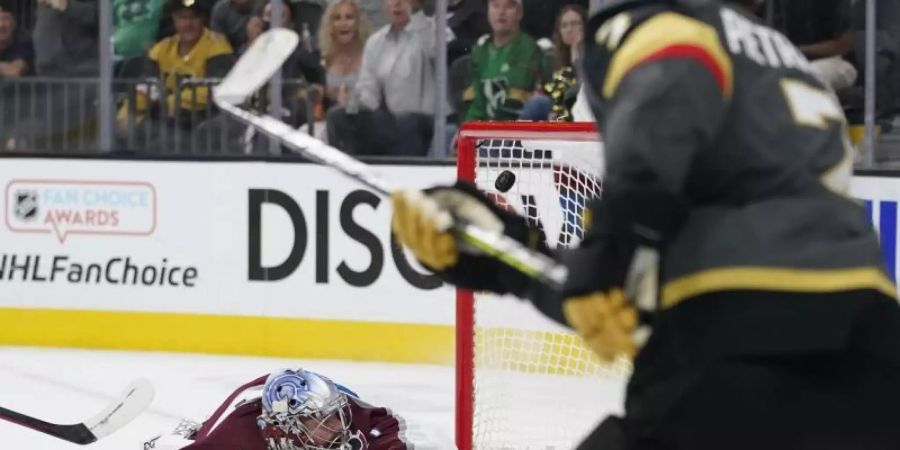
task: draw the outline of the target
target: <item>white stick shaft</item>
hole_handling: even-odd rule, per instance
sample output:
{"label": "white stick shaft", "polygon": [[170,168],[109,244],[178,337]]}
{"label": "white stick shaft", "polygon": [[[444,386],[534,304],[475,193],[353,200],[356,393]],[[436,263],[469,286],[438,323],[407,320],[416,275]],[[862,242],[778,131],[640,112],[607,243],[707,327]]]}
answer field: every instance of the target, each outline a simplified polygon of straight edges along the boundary
{"label": "white stick shaft", "polygon": [[152,402],[154,395],[154,389],[150,381],[139,379],[129,385],[119,397],[105,409],[89,420],[85,421],[85,426],[99,439],[111,434],[129,423],[141,414]]}
{"label": "white stick shaft", "polygon": [[249,124],[265,134],[277,139],[295,151],[314,161],[331,167],[361,182],[376,191],[389,195],[394,189],[390,183],[375,173],[370,166],[325,143],[270,116],[262,116],[253,114],[236,106],[226,103],[219,105],[223,110]]}
{"label": "white stick shaft", "polygon": [[[227,112],[253,126],[265,134],[275,138],[297,152],[315,161],[331,167],[359,181],[378,192],[389,196],[394,189],[390,183],[381,177],[368,165],[327,144],[292,127],[270,116],[258,116],[226,102],[219,106]],[[499,233],[489,232],[472,225],[460,225],[453,228],[458,237],[481,251],[498,259],[531,277],[541,280],[555,288],[561,288],[567,276],[567,270],[550,257],[527,248],[517,241]]]}
{"label": "white stick shaft", "polygon": [[[213,98],[217,105],[227,113],[249,124],[261,132],[278,140],[292,149],[315,161],[332,167],[384,195],[389,195],[395,190],[392,184],[383,179],[369,166],[339,150],[282,122],[274,117],[254,114],[239,107],[248,97],[276,72],[296,47],[298,40],[295,32],[277,29],[268,31],[259,37],[246,51],[220,85],[214,89]],[[529,249],[518,242],[500,233],[491,233],[469,225],[459,225],[453,230],[457,237],[529,276],[543,281],[556,288],[561,288],[567,273],[566,268],[557,264],[552,258]]]}

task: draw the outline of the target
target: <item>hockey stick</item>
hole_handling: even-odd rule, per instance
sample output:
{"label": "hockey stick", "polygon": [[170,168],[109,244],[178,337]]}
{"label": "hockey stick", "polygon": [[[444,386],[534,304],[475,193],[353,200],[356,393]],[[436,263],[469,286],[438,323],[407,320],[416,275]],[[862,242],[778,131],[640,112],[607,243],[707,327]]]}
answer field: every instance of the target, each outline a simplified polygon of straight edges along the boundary
{"label": "hockey stick", "polygon": [[69,442],[81,445],[87,445],[113,433],[133,420],[149,405],[154,396],[154,387],[146,380],[140,379],[135,381],[117,398],[99,413],[93,417],[81,423],[68,425],[50,423],[15,411],[0,407],[0,419],[44,433]]}
{"label": "hockey stick", "polygon": [[[278,140],[293,150],[312,160],[331,167],[388,197],[395,189],[391,184],[379,176],[373,168],[339,150],[268,115],[257,115],[238,107],[251,95],[265,84],[292,53],[299,40],[295,32],[283,29],[272,29],[259,36],[240,58],[233,68],[213,91],[213,98],[219,108],[236,118],[249,124],[263,133]],[[567,276],[567,269],[548,256],[529,249],[520,243],[500,233],[490,232],[470,224],[454,225],[453,231],[461,240],[482,252],[496,258],[528,276],[539,280],[556,289],[560,290]]]}

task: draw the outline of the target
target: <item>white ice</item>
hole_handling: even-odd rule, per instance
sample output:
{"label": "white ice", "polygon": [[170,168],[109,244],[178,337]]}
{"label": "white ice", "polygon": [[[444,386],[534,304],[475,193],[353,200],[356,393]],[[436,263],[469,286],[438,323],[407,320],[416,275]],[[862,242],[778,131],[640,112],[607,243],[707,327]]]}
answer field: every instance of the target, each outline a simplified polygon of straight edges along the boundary
{"label": "white ice", "polygon": [[[170,429],[182,418],[205,419],[233,389],[254,378],[280,368],[301,366],[320,372],[349,387],[370,403],[389,407],[406,419],[409,428],[407,435],[418,449],[444,450],[453,448],[453,407],[454,385],[452,368],[420,365],[385,364],[184,354],[49,349],[0,346],[0,405],[30,415],[55,423],[75,423],[87,419],[100,410],[135,378],[144,377],[150,380],[156,389],[156,397],[148,410],[129,425],[87,448],[98,450],[141,450],[143,441]],[[0,420],[0,450],[70,450],[81,447]]]}

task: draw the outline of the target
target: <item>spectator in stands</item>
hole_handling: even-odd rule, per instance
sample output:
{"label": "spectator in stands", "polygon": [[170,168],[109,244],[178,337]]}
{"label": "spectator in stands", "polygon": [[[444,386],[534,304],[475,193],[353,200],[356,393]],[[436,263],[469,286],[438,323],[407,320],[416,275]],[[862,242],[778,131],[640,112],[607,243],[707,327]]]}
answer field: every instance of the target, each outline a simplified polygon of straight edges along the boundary
{"label": "spectator in stands", "polygon": [[451,64],[460,57],[471,53],[476,43],[481,36],[490,33],[490,27],[487,20],[486,4],[484,0],[448,0],[447,13],[448,31],[448,64]]}
{"label": "spectator in stands", "polygon": [[295,28],[301,39],[300,45],[308,48],[310,52],[320,50],[318,35],[324,12],[333,0],[292,0],[292,7],[294,14],[294,20]]}
{"label": "spectator in stands", "polygon": [[112,39],[115,58],[126,59],[145,55],[155,41],[163,12],[164,0],[112,0],[113,12],[113,34]]}
{"label": "spectator in stands", "polygon": [[[175,35],[163,39],[150,49],[146,76],[158,76],[165,84],[167,97],[162,100],[163,108],[154,108],[157,93],[154,87],[140,86],[135,101],[136,122],[144,124],[142,132],[149,133],[153,137],[158,134],[159,128],[155,121],[160,119],[167,125],[186,131],[210,115],[208,96],[208,88],[204,85],[185,87],[181,86],[183,80],[222,77],[227,73],[234,61],[232,48],[225,37],[204,27],[206,12],[197,0],[170,0]],[[120,132],[129,133],[128,122],[129,106],[125,105],[119,110],[118,121]],[[163,133],[168,137],[174,133]]]}
{"label": "spectator in stands", "polygon": [[319,31],[319,41],[321,49],[323,62],[326,72],[326,98],[328,103],[340,105],[346,105],[350,93],[355,87],[361,69],[363,49],[370,33],[368,21],[362,12],[356,0],[337,0],[330,4],[323,15],[324,19]]}
{"label": "spectator in stands", "polygon": [[567,5],[561,11],[556,21],[556,25],[553,37],[554,47],[554,70],[551,80],[543,84],[543,92],[535,95],[528,101],[522,111],[520,118],[526,120],[537,120],[572,121],[570,105],[574,101],[578,86],[576,75],[575,65],[580,56],[580,51],[587,19],[587,11],[579,5]]}
{"label": "spectator in stands", "polygon": [[16,24],[15,13],[4,4],[0,8],[0,115],[0,141],[2,145],[1,152],[5,149],[16,150],[15,131],[18,127],[19,118],[24,116],[22,102],[17,102],[16,97],[23,91],[10,83],[3,83],[2,80],[16,79],[32,72],[34,57],[33,47],[29,38],[17,30]]}
{"label": "spectator in stands", "polygon": [[532,37],[520,30],[520,25],[523,15],[522,0],[488,0],[488,17],[492,32],[480,39],[472,54],[472,83],[463,95],[468,106],[463,120],[514,120],[518,118],[524,105],[540,81],[549,77],[542,77],[543,53]]}
{"label": "spectator in stands", "polygon": [[250,19],[261,12],[263,4],[269,0],[218,0],[213,7],[210,19],[210,29],[225,36],[233,49],[239,49],[243,48],[247,41],[247,26]]}
{"label": "spectator in stands", "polygon": [[847,61],[842,58],[853,49],[853,39],[851,13],[851,0],[774,0],[774,26],[785,33],[788,38],[810,59],[813,69],[820,78],[834,89],[839,90],[852,86],[857,78],[857,70]]}
{"label": "spectator in stands", "polygon": [[97,0],[37,0],[34,27],[31,34],[34,46],[34,72],[41,77],[57,78],[54,82],[38,82],[14,93],[19,107],[15,112],[16,121],[13,127],[7,130],[4,139],[6,146],[18,150],[51,150],[55,151],[86,150],[92,146],[96,130],[97,84],[83,80],[73,80],[68,78],[96,77],[99,73],[98,4]]}
{"label": "spectator in stands", "polygon": [[62,77],[95,77],[99,74],[98,5],[97,0],[38,0],[35,26],[32,34],[34,41],[36,61],[36,71],[39,76]]}
{"label": "spectator in stands", "polygon": [[413,0],[384,0],[385,12],[391,22],[371,36],[364,47],[360,75],[356,86],[346,106],[333,108],[327,114],[328,139],[332,144],[351,154],[427,155],[433,129],[433,117],[436,97],[434,57],[435,51],[435,24],[420,11],[413,14]]}
{"label": "spectator in stands", "polygon": [[589,5],[589,0],[523,0],[524,11],[524,15],[521,26],[521,29],[537,40],[542,44],[541,39],[552,39],[552,35],[554,31],[554,23],[548,18],[557,18],[563,7],[567,5],[575,4],[587,9]]}
{"label": "spectator in stands", "polygon": [[[284,103],[289,109],[291,116],[287,121],[296,127],[308,122],[309,108],[317,105],[324,94],[325,86],[325,74],[320,62],[320,54],[309,46],[299,46],[282,67],[282,77],[285,81],[283,92]],[[271,28],[272,16],[271,3],[266,3],[261,16],[254,16],[248,21],[247,40],[248,45],[254,41],[263,31]],[[288,0],[280,0],[282,4],[281,13],[281,22],[278,26],[282,28],[294,29],[294,10]]]}
{"label": "spectator in stands", "polygon": [[0,6],[0,78],[17,78],[31,73],[34,63],[34,51],[30,38],[17,31],[14,12],[4,6]]}

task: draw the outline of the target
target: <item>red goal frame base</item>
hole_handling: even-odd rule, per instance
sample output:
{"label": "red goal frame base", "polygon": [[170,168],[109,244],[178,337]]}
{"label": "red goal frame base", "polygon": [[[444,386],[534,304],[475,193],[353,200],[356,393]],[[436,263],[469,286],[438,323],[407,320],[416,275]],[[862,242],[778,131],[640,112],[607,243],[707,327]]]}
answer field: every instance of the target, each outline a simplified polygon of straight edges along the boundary
{"label": "red goal frame base", "polygon": [[[476,173],[476,149],[478,139],[547,140],[584,142],[599,141],[600,136],[594,123],[561,122],[471,122],[463,125],[457,134],[457,180],[474,182]],[[472,292],[460,289],[456,290],[456,368],[455,425],[456,445],[459,450],[473,450],[474,411],[474,334],[475,330],[474,317],[474,301]]]}

